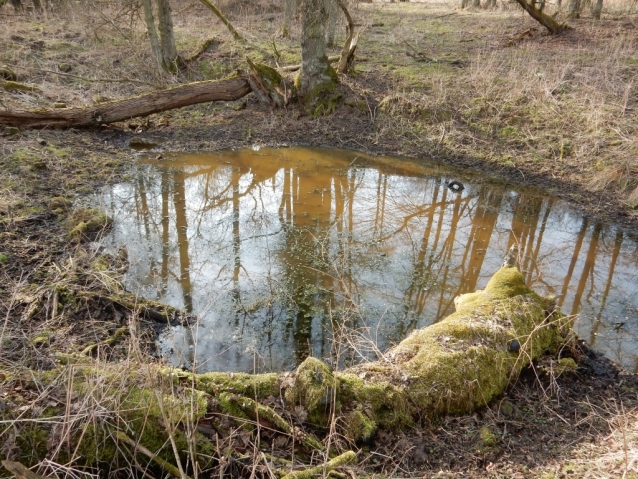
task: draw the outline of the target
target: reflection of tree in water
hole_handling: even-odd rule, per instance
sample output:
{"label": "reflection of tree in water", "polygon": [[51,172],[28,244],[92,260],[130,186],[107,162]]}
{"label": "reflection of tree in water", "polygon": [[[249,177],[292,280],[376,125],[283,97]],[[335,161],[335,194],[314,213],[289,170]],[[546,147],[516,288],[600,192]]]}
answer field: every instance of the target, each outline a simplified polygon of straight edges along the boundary
{"label": "reflection of tree in water", "polygon": [[[193,244],[198,256],[212,255],[218,272],[206,273],[217,289],[227,279],[225,290],[234,306],[225,317],[236,328],[264,328],[256,345],[292,353],[296,362],[308,355],[329,355],[334,320],[350,322],[346,325],[354,329],[375,322],[374,318],[342,313],[353,310],[367,298],[399,303],[396,316],[386,318],[385,336],[398,339],[423,324],[424,318],[436,321],[453,311],[453,298],[482,286],[480,282],[498,266],[505,250],[515,242],[519,245],[521,265],[529,282],[546,284],[548,290],[560,290],[559,304],[576,313],[584,302],[596,304],[590,340],[603,322],[623,245],[623,234],[616,231],[611,247],[604,247],[609,230],[582,218],[581,228],[571,231],[573,219],[563,234],[568,238],[560,245],[553,237],[555,227],[563,222],[554,200],[527,193],[514,194],[485,185],[467,189],[463,194],[452,193],[440,179],[404,180],[381,169],[352,167],[350,157],[332,163],[305,151],[300,157],[273,154],[255,158],[243,152],[229,152],[217,158],[191,157],[187,168],[167,169],[142,177],[134,184],[134,198],[140,240],[162,243],[158,269],[160,299],[164,299],[170,284],[179,284],[184,309],[195,310],[193,288],[207,288],[206,281],[190,272],[202,267],[190,257]],[[266,273],[255,273],[246,257],[254,261],[257,247]],[[548,274],[543,265],[557,261],[561,261],[558,278]],[[198,244],[208,240],[210,252]],[[261,236],[268,241],[267,247],[257,241]],[[179,274],[170,271],[179,263]],[[594,293],[603,293],[598,303]],[[602,253],[608,260],[597,259]]]}

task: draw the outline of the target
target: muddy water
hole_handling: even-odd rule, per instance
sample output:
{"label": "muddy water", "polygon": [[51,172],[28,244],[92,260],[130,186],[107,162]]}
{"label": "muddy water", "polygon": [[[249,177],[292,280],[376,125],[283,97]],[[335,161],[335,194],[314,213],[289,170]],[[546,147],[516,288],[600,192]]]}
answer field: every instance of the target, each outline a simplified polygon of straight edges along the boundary
{"label": "muddy water", "polygon": [[[257,149],[191,154],[165,154],[163,160],[140,160],[132,180],[103,192],[100,200],[116,221],[107,243],[112,247],[127,246],[132,267],[127,276],[127,288],[192,312],[201,319],[192,328],[174,327],[163,333],[160,350],[169,363],[203,371],[259,371],[291,369],[308,355],[347,362],[374,355],[402,339],[411,331],[437,321],[451,313],[455,296],[484,287],[511,244],[518,241],[522,268],[528,283],[540,292],[557,295],[563,312],[580,315],[577,332],[594,346],[633,370],[638,369],[638,244],[620,229],[579,216],[562,202],[538,191],[518,190],[465,176],[436,164],[370,157],[352,152],[310,149]],[[465,188],[458,193],[445,186],[452,179],[463,181]]]}

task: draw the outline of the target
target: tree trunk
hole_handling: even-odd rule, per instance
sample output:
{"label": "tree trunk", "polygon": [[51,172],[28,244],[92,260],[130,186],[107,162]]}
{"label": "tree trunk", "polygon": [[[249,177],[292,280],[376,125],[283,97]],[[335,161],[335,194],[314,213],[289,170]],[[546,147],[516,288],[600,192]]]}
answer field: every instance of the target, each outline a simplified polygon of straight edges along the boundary
{"label": "tree trunk", "polygon": [[329,63],[326,55],[325,36],[327,14],[325,8],[325,0],[302,0],[301,6],[302,22],[302,68],[295,82],[298,94],[302,104],[307,113],[313,115],[330,114],[336,106],[336,102],[340,96],[336,91],[338,80],[336,73]]}
{"label": "tree trunk", "polygon": [[333,47],[334,45],[336,30],[338,19],[338,6],[336,0],[325,0],[325,4],[328,17],[327,23],[326,44],[327,47]]}
{"label": "tree trunk", "polygon": [[548,30],[552,34],[558,34],[564,31],[568,27],[564,24],[558,23],[555,19],[539,10],[533,6],[525,0],[516,0],[526,11],[530,16],[536,20]]}
{"label": "tree trunk", "polygon": [[243,37],[238,33],[234,27],[230,22],[222,13],[217,7],[208,0],[200,0],[203,4],[209,8],[224,24],[228,29],[235,39],[236,40],[243,40]]}
{"label": "tree trunk", "polygon": [[56,109],[31,111],[25,110],[16,110],[12,111],[0,110],[0,123],[9,126],[32,128],[44,128],[87,127],[127,120],[134,117],[146,116],[151,114],[194,104],[215,101],[231,101],[240,99],[252,91],[246,78],[236,78],[228,80],[191,83],[181,86],[128,99],[120,100],[85,108]]}
{"label": "tree trunk", "polygon": [[570,0],[568,5],[568,9],[567,18],[569,19],[580,18],[581,1],[582,0]]}
{"label": "tree trunk", "polygon": [[599,20],[600,20],[601,13],[603,4],[603,0],[596,0],[596,2],[592,10],[592,15],[594,19]]}
{"label": "tree trunk", "polygon": [[144,12],[144,16],[152,52],[157,61],[159,66],[166,71],[164,64],[161,45],[155,24],[155,20],[151,0],[141,0]]}
{"label": "tree trunk", "polygon": [[472,7],[476,8],[480,8],[480,0],[473,0],[472,5]]}
{"label": "tree trunk", "polygon": [[281,37],[287,38],[290,33],[290,27],[293,17],[299,6],[299,0],[285,0],[284,22],[281,33]]}
{"label": "tree trunk", "polygon": [[158,12],[158,27],[163,61],[166,66],[165,69],[169,72],[174,74],[178,72],[178,56],[175,43],[172,16],[169,0],[157,0]]}
{"label": "tree trunk", "polygon": [[346,40],[344,43],[338,68],[338,73],[346,73],[351,70],[354,64],[354,57],[356,52],[359,36],[354,34],[354,30],[355,24],[347,8],[344,0],[334,0],[341,9],[346,17],[347,23],[347,33]]}

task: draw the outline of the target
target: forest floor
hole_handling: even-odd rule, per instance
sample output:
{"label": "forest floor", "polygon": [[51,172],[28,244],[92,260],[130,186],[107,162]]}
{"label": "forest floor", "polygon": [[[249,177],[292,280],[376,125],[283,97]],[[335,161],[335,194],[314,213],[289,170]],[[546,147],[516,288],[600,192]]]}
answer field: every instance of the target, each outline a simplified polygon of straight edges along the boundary
{"label": "forest floor", "polygon": [[[120,278],[126,260],[104,256],[87,242],[109,226],[96,212],[74,213],[98,187],[125,180],[137,155],[129,146],[132,137],[161,141],[161,150],[212,150],[258,145],[320,146],[432,159],[477,170],[508,182],[537,186],[570,202],[586,214],[621,225],[631,234],[638,234],[638,190],[636,92],[638,28],[630,11],[609,9],[598,23],[586,16],[568,23],[574,28],[557,37],[550,36],[518,9],[457,11],[451,3],[361,4],[351,13],[363,29],[355,75],[341,78],[342,101],[334,115],[316,118],[306,116],[294,106],[278,111],[262,110],[252,95],[238,101],[198,105],[92,130],[0,131],[0,245],[2,330],[0,380],[19,370],[55,368],[60,354],[81,353],[89,344],[108,341],[130,313],[96,298],[76,302],[72,295],[85,291],[100,291]],[[574,353],[580,361],[578,372],[558,376],[541,363],[526,372],[501,400],[471,416],[451,417],[404,432],[379,431],[373,443],[362,446],[357,466],[349,473],[363,476],[508,478],[611,477],[638,478],[638,378],[582,346]],[[184,2],[174,11],[178,50],[187,58],[204,40],[213,37],[208,48],[175,79],[157,72],[137,12],[99,4],[37,18],[30,13],[15,15],[8,5],[1,8],[0,61],[19,74],[19,80],[40,89],[29,93],[0,92],[0,108],[35,108],[63,102],[68,106],[80,106],[136,95],[178,83],[224,77],[245,66],[245,57],[274,65],[299,64],[299,26],[293,26],[290,38],[280,38],[282,11],[265,0],[228,8],[228,16],[248,41],[236,43],[198,2]],[[12,408],[27,410],[34,394],[0,382],[0,412],[6,419]],[[149,334],[123,336],[100,352],[108,361],[128,356],[131,341],[144,337],[150,351],[154,327],[145,319]],[[15,433],[0,432],[0,456],[15,456],[20,426],[13,425]],[[68,235],[82,220],[92,226],[83,237]],[[46,436],[30,447],[47,451],[53,446]],[[249,454],[242,435],[232,447]],[[233,474],[250,474],[250,469],[238,467]]]}

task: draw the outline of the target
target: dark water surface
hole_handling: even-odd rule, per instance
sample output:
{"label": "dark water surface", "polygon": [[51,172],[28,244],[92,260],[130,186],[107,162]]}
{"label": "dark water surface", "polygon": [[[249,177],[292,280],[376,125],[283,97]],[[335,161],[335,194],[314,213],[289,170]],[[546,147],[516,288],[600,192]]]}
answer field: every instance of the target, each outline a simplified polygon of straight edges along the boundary
{"label": "dark water surface", "polygon": [[[195,313],[201,320],[189,330],[179,326],[163,333],[160,350],[171,364],[220,371],[284,370],[293,367],[308,355],[338,358],[343,362],[372,356],[404,338],[410,331],[434,323],[452,312],[454,296],[484,287],[513,241],[519,243],[521,266],[528,283],[541,293],[559,295],[559,304],[566,314],[581,314],[576,329],[583,338],[633,371],[638,370],[638,244],[620,229],[582,217],[559,200],[536,190],[520,190],[460,176],[458,172],[433,163],[370,157],[350,151],[292,148],[288,149],[253,149],[209,153],[165,154],[163,161],[140,160],[132,181],[114,186],[102,194],[101,203],[116,220],[107,244],[114,247],[127,246],[132,267],[127,276],[127,288],[149,298],[160,300]],[[466,187],[460,194],[445,187],[451,179],[462,179]]]}

